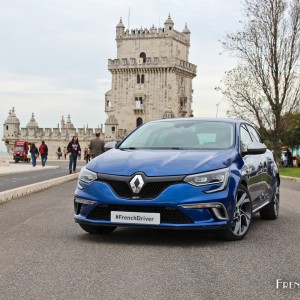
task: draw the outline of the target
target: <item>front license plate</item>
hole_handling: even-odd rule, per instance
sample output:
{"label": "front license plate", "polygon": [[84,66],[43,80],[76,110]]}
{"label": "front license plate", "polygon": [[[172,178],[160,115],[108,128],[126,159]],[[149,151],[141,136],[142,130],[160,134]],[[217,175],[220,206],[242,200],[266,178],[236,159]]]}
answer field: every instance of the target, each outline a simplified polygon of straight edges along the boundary
{"label": "front license plate", "polygon": [[115,211],[111,211],[111,222],[120,223],[142,224],[156,224],[154,225],[160,224],[160,214],[158,213],[153,213],[133,212]]}

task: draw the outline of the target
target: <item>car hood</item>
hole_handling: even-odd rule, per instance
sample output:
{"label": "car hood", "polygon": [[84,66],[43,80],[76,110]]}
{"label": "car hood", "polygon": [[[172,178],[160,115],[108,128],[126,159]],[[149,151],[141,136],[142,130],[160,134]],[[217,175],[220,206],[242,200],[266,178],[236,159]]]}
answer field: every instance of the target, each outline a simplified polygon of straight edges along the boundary
{"label": "car hood", "polygon": [[153,176],[182,175],[208,171],[222,168],[230,166],[238,153],[234,149],[218,151],[190,150],[127,150],[113,149],[106,152],[90,161],[86,167],[90,170],[99,173],[118,175],[129,176],[137,172],[142,172],[149,176]]}

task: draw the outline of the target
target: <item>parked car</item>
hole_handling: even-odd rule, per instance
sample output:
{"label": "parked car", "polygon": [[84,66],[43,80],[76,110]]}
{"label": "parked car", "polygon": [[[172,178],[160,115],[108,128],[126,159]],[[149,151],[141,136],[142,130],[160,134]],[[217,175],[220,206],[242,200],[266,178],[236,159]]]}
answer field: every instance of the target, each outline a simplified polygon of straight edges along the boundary
{"label": "parked car", "polygon": [[139,127],[112,149],[89,162],[80,172],[74,199],[75,220],[83,230],[93,234],[103,234],[111,232],[120,226],[136,226],[181,229],[217,229],[222,238],[229,240],[239,240],[245,237],[249,229],[253,214],[260,213],[261,218],[274,220],[278,217],[279,207],[279,193],[280,179],[277,166],[272,152],[267,149],[256,129],[250,124],[242,120],[211,118],[185,118],[183,119],[167,119],[149,122]]}

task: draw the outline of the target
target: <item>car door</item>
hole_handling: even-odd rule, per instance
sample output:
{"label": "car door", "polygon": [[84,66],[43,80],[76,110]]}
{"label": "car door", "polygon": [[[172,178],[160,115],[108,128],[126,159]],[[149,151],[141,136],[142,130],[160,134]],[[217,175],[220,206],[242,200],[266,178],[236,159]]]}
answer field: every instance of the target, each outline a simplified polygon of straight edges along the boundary
{"label": "car door", "polygon": [[[262,191],[263,169],[263,165],[262,158],[260,154],[243,154],[244,167],[242,172],[247,175],[248,181],[248,190],[251,196],[253,209],[257,208],[261,205]],[[240,129],[240,143],[241,153],[247,150],[248,144],[253,142],[253,139],[246,124],[241,124]]]}
{"label": "car door", "polygon": [[[260,155],[260,171],[259,169],[261,180],[261,204],[265,204],[263,203],[270,200],[269,199],[272,194],[272,172],[274,160],[269,156],[273,154],[269,151],[264,152],[266,153]],[[262,143],[262,140],[259,134],[256,130],[256,129],[251,126],[247,123],[247,127],[253,141],[257,142]]]}

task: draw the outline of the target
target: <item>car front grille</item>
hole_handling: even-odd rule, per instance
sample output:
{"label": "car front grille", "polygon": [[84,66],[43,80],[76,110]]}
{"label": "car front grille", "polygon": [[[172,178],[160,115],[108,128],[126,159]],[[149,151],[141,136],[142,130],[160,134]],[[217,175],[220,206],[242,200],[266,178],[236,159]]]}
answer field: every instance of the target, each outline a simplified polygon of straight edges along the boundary
{"label": "car front grille", "polygon": [[173,184],[179,182],[150,182],[146,183],[138,195],[134,194],[131,189],[128,183],[124,181],[104,180],[101,181],[106,182],[119,197],[129,199],[151,199],[155,198],[161,193],[169,186]]}
{"label": "car front grille", "polygon": [[88,219],[97,220],[103,220],[110,221],[111,211],[121,211],[134,212],[155,213],[159,213],[160,217],[161,223],[172,224],[189,224],[194,222],[178,209],[172,207],[156,206],[145,206],[111,205],[99,205],[89,214]]}

